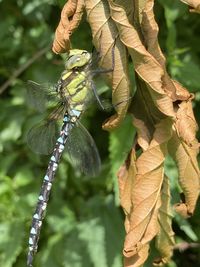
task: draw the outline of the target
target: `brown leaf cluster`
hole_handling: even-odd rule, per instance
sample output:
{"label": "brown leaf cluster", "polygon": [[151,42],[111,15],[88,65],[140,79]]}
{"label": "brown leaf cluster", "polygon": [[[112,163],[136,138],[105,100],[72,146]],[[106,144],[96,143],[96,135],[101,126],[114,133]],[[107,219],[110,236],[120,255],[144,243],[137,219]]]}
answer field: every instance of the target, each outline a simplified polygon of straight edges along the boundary
{"label": "brown leaf cluster", "polygon": [[[155,238],[160,257],[154,260],[154,266],[160,266],[168,262],[173,252],[174,242],[174,235],[171,225],[172,217],[171,212],[169,179],[166,175],[164,163],[167,155],[171,155],[177,165],[179,176],[179,183],[184,197],[175,206],[175,210],[183,216],[188,217],[192,215],[199,195],[200,175],[197,159],[197,155],[199,151],[199,145],[196,136],[197,126],[192,109],[192,95],[180,84],[172,79],[167,73],[165,59],[158,42],[158,26],[155,20],[153,10],[154,0],[138,1],[107,0],[103,1],[97,0],[69,0],[63,9],[60,23],[57,29],[53,50],[60,54],[70,48],[69,37],[80,21],[84,9],[86,12],[88,21],[92,30],[93,42],[96,48],[102,55],[100,65],[108,70],[112,65],[112,51],[114,51],[115,64],[113,73],[106,75],[112,87],[113,104],[116,104],[116,114],[103,124],[104,129],[110,130],[118,126],[125,116],[128,109],[130,94],[130,89],[128,69],[128,55],[133,63],[132,75],[135,75],[136,90],[131,102],[129,110],[133,117],[133,124],[137,131],[135,144],[125,162],[118,172],[118,176],[120,195],[120,200],[126,216],[125,221],[126,236],[123,250],[125,267],[131,267],[142,266],[148,257],[150,241]],[[191,5],[197,2],[189,1]],[[55,49],[55,44],[61,45]]]}

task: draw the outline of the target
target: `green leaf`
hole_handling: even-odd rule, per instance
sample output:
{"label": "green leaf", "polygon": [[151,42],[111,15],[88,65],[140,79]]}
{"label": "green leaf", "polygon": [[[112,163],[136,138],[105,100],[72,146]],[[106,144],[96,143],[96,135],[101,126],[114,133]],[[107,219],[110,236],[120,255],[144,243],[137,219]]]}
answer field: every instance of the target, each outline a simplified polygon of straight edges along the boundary
{"label": "green leaf", "polygon": [[80,241],[79,235],[77,230],[74,230],[67,238],[65,244],[65,249],[63,255],[63,263],[65,267],[92,267],[93,265],[88,254],[88,252],[86,248],[86,243],[81,240]]}
{"label": "green leaf", "polygon": [[16,260],[17,257],[20,253],[22,249],[22,242],[24,235],[23,227],[23,223],[18,220],[14,221],[13,221],[5,223],[1,223],[0,226],[0,237],[1,235],[0,243],[0,266],[9,267],[11,267]]}
{"label": "green leaf", "polygon": [[198,239],[197,235],[195,233],[192,228],[191,224],[186,220],[180,216],[178,214],[175,218],[177,222],[178,223],[180,228],[191,240],[196,242]]}
{"label": "green leaf", "polygon": [[[115,206],[113,200],[113,196],[108,196],[105,200],[99,197],[95,197],[89,201],[89,206],[92,212],[90,217],[93,217],[83,222],[78,225],[79,236],[80,240],[85,241],[87,249],[93,263],[93,266],[98,267],[104,266],[105,267],[121,267],[122,262],[121,255],[124,232],[124,230],[122,227],[122,219],[118,210]],[[99,254],[101,257],[99,258]],[[96,260],[98,257],[98,261]]]}

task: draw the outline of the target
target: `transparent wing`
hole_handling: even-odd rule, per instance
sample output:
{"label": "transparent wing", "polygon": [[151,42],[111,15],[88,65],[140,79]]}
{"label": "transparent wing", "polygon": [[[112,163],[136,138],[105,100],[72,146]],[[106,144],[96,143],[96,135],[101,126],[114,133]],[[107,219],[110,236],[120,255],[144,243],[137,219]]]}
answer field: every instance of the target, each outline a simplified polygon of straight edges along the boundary
{"label": "transparent wing", "polygon": [[75,168],[77,168],[86,175],[91,176],[96,176],[100,171],[101,162],[98,151],[93,139],[89,133],[81,123],[77,123],[77,125],[71,130],[68,138],[66,144],[66,148],[72,164]]}
{"label": "transparent wing", "polygon": [[57,120],[62,119],[65,112],[66,107],[60,104],[56,109],[54,109],[47,119],[31,128],[28,133],[27,136],[27,142],[29,146],[35,153],[48,155],[49,154],[53,151],[56,141],[56,139],[58,135],[58,129]]}
{"label": "transparent wing", "polygon": [[29,146],[35,153],[48,155],[49,154],[52,152],[56,141],[56,122],[54,121],[46,121],[42,123],[34,126],[35,127],[31,128],[27,135],[27,142]]}
{"label": "transparent wing", "polygon": [[44,112],[49,102],[55,103],[59,101],[58,95],[55,89],[55,86],[53,86],[49,84],[39,84],[33,81],[29,81],[31,80],[27,81],[27,103],[31,106],[35,108],[37,110],[41,112]]}

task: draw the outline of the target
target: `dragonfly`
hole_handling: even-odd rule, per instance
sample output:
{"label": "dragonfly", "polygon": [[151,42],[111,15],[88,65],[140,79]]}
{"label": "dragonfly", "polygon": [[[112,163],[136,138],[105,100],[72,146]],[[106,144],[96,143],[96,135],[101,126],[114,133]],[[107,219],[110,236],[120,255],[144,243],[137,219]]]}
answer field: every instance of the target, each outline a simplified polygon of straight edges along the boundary
{"label": "dragonfly", "polygon": [[[114,60],[112,63],[112,69],[94,69],[94,56],[86,50],[73,49],[69,51],[64,70],[55,86],[44,86],[32,81],[28,81],[27,94],[29,101],[33,106],[41,112],[44,112],[45,108],[49,105],[53,108],[52,112],[48,115],[47,119],[31,128],[27,135],[27,143],[34,152],[41,154],[51,154],[50,160],[45,174],[32,221],[29,239],[29,246],[27,260],[27,266],[33,267],[33,258],[37,251],[41,228],[50,195],[50,192],[61,157],[65,148],[74,166],[88,176],[95,176],[100,172],[101,162],[97,148],[94,141],[89,133],[86,129],[80,122],[80,118],[88,106],[91,102],[92,98],[95,98],[101,107],[104,108],[101,100],[98,95],[93,79],[97,73],[105,73],[113,71],[114,65]],[[62,120],[62,125],[60,131],[57,136],[57,121]]]}

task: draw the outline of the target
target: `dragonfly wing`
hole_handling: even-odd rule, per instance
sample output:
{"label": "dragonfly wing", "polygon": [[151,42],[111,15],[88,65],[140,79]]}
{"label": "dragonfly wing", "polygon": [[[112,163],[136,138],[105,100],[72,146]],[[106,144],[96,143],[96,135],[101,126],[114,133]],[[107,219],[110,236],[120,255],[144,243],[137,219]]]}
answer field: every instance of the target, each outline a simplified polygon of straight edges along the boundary
{"label": "dragonfly wing", "polygon": [[47,84],[44,84],[42,85],[30,80],[28,81],[27,82],[27,102],[29,105],[33,107],[37,110],[41,112],[44,112],[46,108],[47,103],[51,100],[53,100],[53,99],[58,101],[57,96],[56,98],[57,93],[56,93],[55,89],[52,88],[54,87]]}
{"label": "dragonfly wing", "polygon": [[81,123],[77,123],[77,125],[71,130],[68,138],[67,139],[66,146],[67,152],[70,158],[72,165],[86,175],[91,176],[96,176],[100,171],[101,162],[99,154],[97,148],[93,139],[89,133]]}
{"label": "dragonfly wing", "polygon": [[47,155],[51,153],[53,151],[55,143],[56,143],[56,138],[58,135],[58,123],[61,118],[63,118],[64,114],[66,110],[66,106],[62,103],[58,103],[56,108],[50,113],[47,119],[31,128],[27,135],[27,142],[30,148],[35,152],[39,154],[43,154]]}
{"label": "dragonfly wing", "polygon": [[27,142],[30,148],[35,152],[39,154],[43,154],[47,155],[51,153],[53,151],[56,140],[56,121],[46,121],[44,122],[36,125],[32,128],[31,128],[27,135]]}

